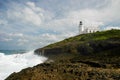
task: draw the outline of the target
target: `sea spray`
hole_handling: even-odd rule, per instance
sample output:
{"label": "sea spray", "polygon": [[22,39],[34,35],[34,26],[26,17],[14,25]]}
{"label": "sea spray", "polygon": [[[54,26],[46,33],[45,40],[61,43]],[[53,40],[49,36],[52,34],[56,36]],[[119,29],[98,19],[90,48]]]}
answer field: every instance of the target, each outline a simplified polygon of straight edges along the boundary
{"label": "sea spray", "polygon": [[32,51],[31,51],[21,54],[22,53],[7,55],[4,54],[6,53],[0,53],[0,80],[3,80],[7,77],[12,73],[14,72],[18,72],[22,69],[29,67],[32,67],[38,64],[42,63],[47,60],[47,58],[42,56],[39,56],[34,54],[34,50]]}

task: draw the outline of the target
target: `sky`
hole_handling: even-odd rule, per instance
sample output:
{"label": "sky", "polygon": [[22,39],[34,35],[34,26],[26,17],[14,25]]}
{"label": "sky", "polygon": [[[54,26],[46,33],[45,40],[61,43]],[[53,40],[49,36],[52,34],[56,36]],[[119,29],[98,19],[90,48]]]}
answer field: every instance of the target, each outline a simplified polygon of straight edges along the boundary
{"label": "sky", "polygon": [[0,49],[8,50],[21,49],[25,49],[29,50],[32,49],[36,49],[47,45],[64,39],[73,36],[78,35],[78,29],[79,21],[83,21],[84,26],[91,27],[89,26],[95,27],[99,27],[100,30],[108,30],[112,28],[115,28],[120,29],[120,0],[62,0],[64,1],[58,0],[0,0]]}

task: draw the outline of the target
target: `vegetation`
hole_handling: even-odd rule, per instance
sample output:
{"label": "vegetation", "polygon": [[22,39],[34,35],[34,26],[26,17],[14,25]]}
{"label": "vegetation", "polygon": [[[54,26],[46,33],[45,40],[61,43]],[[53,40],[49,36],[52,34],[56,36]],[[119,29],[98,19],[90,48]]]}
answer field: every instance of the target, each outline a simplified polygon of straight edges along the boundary
{"label": "vegetation", "polygon": [[103,31],[99,32],[99,31],[95,33],[91,33],[87,34],[78,35],[74,37],[69,38],[59,42],[52,44],[49,45],[43,48],[52,48],[57,47],[64,46],[68,44],[69,45],[71,43],[76,44],[74,43],[78,44],[76,43],[80,44],[85,42],[94,41],[106,40],[107,39],[114,38],[118,39],[116,38],[120,39],[120,30],[116,30],[112,29],[114,30]]}

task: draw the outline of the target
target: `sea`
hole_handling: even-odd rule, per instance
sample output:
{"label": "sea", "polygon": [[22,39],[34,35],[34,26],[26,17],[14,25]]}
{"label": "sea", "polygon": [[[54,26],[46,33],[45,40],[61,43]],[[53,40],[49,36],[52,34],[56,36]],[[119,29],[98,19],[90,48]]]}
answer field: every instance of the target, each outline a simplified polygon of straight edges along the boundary
{"label": "sea", "polygon": [[30,67],[32,67],[38,64],[45,62],[47,59],[46,57],[34,54],[34,50],[29,51],[27,50],[0,50],[0,80],[3,80],[7,78],[10,74],[14,72],[18,72],[25,68]]}

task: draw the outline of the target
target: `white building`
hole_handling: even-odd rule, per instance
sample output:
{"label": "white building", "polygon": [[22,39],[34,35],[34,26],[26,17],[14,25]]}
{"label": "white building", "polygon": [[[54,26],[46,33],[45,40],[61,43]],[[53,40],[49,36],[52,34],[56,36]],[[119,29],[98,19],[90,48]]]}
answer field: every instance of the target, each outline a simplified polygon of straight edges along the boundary
{"label": "white building", "polygon": [[99,31],[98,26],[97,27],[93,26],[86,26],[88,27],[83,26],[82,20],[81,22],[80,20],[79,27],[79,34],[83,34],[96,32]]}

